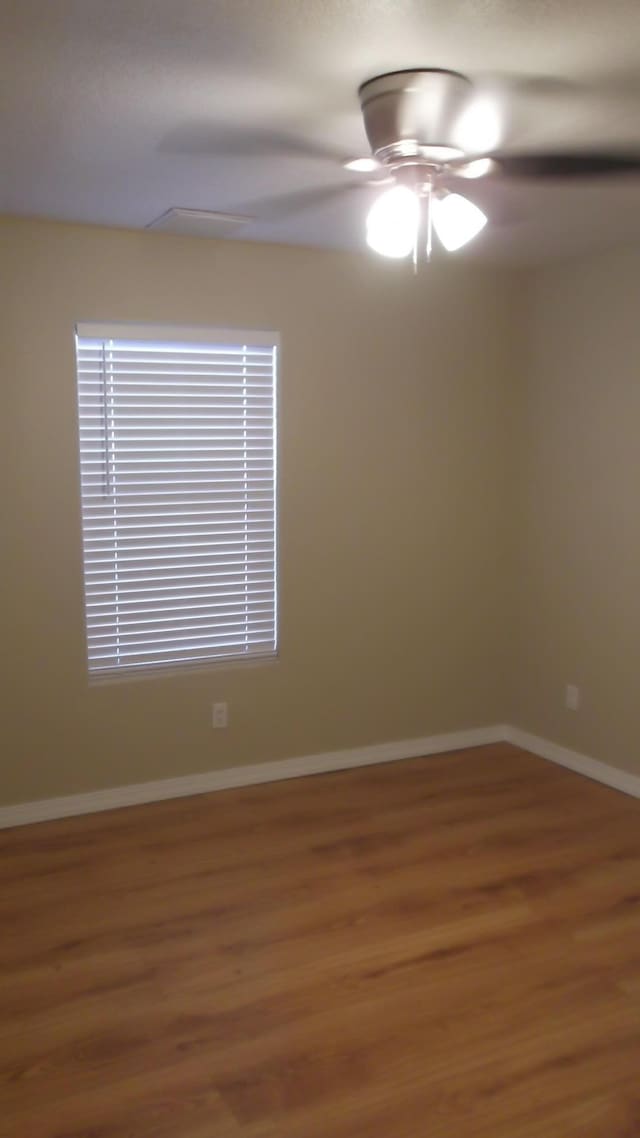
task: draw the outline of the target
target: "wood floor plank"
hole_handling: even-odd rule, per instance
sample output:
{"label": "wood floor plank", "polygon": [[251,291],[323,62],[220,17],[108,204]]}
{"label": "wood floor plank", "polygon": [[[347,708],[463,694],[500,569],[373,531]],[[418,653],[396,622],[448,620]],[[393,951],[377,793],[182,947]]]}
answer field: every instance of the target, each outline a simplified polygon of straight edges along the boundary
{"label": "wood floor plank", "polygon": [[501,743],[474,750],[25,827],[0,834],[0,1134],[13,1138],[304,1138],[414,1138],[629,1138],[640,1134],[638,1078],[640,1063],[640,803]]}

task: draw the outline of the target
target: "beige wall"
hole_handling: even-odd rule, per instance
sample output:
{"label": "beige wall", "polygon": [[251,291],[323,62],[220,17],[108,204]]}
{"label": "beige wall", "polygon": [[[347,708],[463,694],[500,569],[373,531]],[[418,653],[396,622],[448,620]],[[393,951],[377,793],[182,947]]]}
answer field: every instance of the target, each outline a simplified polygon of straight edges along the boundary
{"label": "beige wall", "polygon": [[[640,248],[544,268],[530,281],[528,341],[524,345],[528,361],[522,425],[519,584],[521,617],[514,672],[518,683],[512,719],[521,727],[617,766],[640,773]],[[583,699],[578,713],[564,709],[565,684],[578,684]]]}
{"label": "beige wall", "polygon": [[[509,275],[444,259],[413,277],[406,267],[357,256],[7,219],[0,227],[4,293],[0,313],[5,443],[3,448],[4,660],[0,802],[6,803],[474,726],[504,720],[510,631],[511,525],[512,402],[517,298]],[[88,687],[84,657],[73,333],[74,321],[96,319],[270,327],[281,331],[280,547],[281,656],[272,665],[203,671]],[[232,724],[226,732],[209,727],[212,699],[228,699]]]}

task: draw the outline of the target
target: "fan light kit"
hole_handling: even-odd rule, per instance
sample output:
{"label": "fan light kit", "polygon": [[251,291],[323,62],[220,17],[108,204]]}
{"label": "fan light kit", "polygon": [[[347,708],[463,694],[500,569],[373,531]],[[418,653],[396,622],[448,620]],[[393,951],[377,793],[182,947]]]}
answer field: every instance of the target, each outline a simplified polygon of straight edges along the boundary
{"label": "fan light kit", "polygon": [[416,254],[422,222],[420,206],[422,197],[426,197],[426,249],[428,258],[431,253],[431,232],[433,228],[446,250],[453,251],[468,243],[483,229],[487,222],[487,216],[468,199],[456,193],[434,191],[429,183],[420,191],[420,195],[403,185],[399,185],[383,193],[372,206],[367,217],[367,244],[375,251],[388,257],[403,258],[412,253]]}

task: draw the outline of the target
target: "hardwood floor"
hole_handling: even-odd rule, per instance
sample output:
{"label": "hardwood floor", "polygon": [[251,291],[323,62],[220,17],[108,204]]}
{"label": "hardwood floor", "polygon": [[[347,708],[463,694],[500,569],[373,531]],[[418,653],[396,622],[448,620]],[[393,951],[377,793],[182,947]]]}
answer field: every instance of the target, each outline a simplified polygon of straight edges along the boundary
{"label": "hardwood floor", "polygon": [[132,808],[0,833],[0,1069],[0,1132],[4,1138],[494,1138],[638,1138],[640,1127],[640,803],[505,745]]}

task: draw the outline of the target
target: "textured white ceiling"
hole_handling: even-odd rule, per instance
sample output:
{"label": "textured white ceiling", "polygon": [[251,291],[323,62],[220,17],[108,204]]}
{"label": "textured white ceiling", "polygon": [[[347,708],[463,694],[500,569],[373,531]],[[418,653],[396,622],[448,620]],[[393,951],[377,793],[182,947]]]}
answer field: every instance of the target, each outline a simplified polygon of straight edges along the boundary
{"label": "textured white ceiling", "polygon": [[[0,207],[1,211],[142,228],[172,206],[256,215],[256,220],[234,236],[343,248],[363,248],[363,217],[371,190],[363,187],[316,202],[316,189],[362,183],[362,178],[343,171],[340,158],[367,152],[356,93],[359,83],[380,72],[409,67],[444,67],[500,82],[510,91],[510,146],[524,148],[620,144],[640,150],[640,0],[302,0],[2,0],[0,7]],[[476,257],[525,261],[640,238],[640,175],[572,183],[475,183],[467,192],[485,206],[493,221],[471,249]],[[276,198],[293,193],[289,207]]]}

